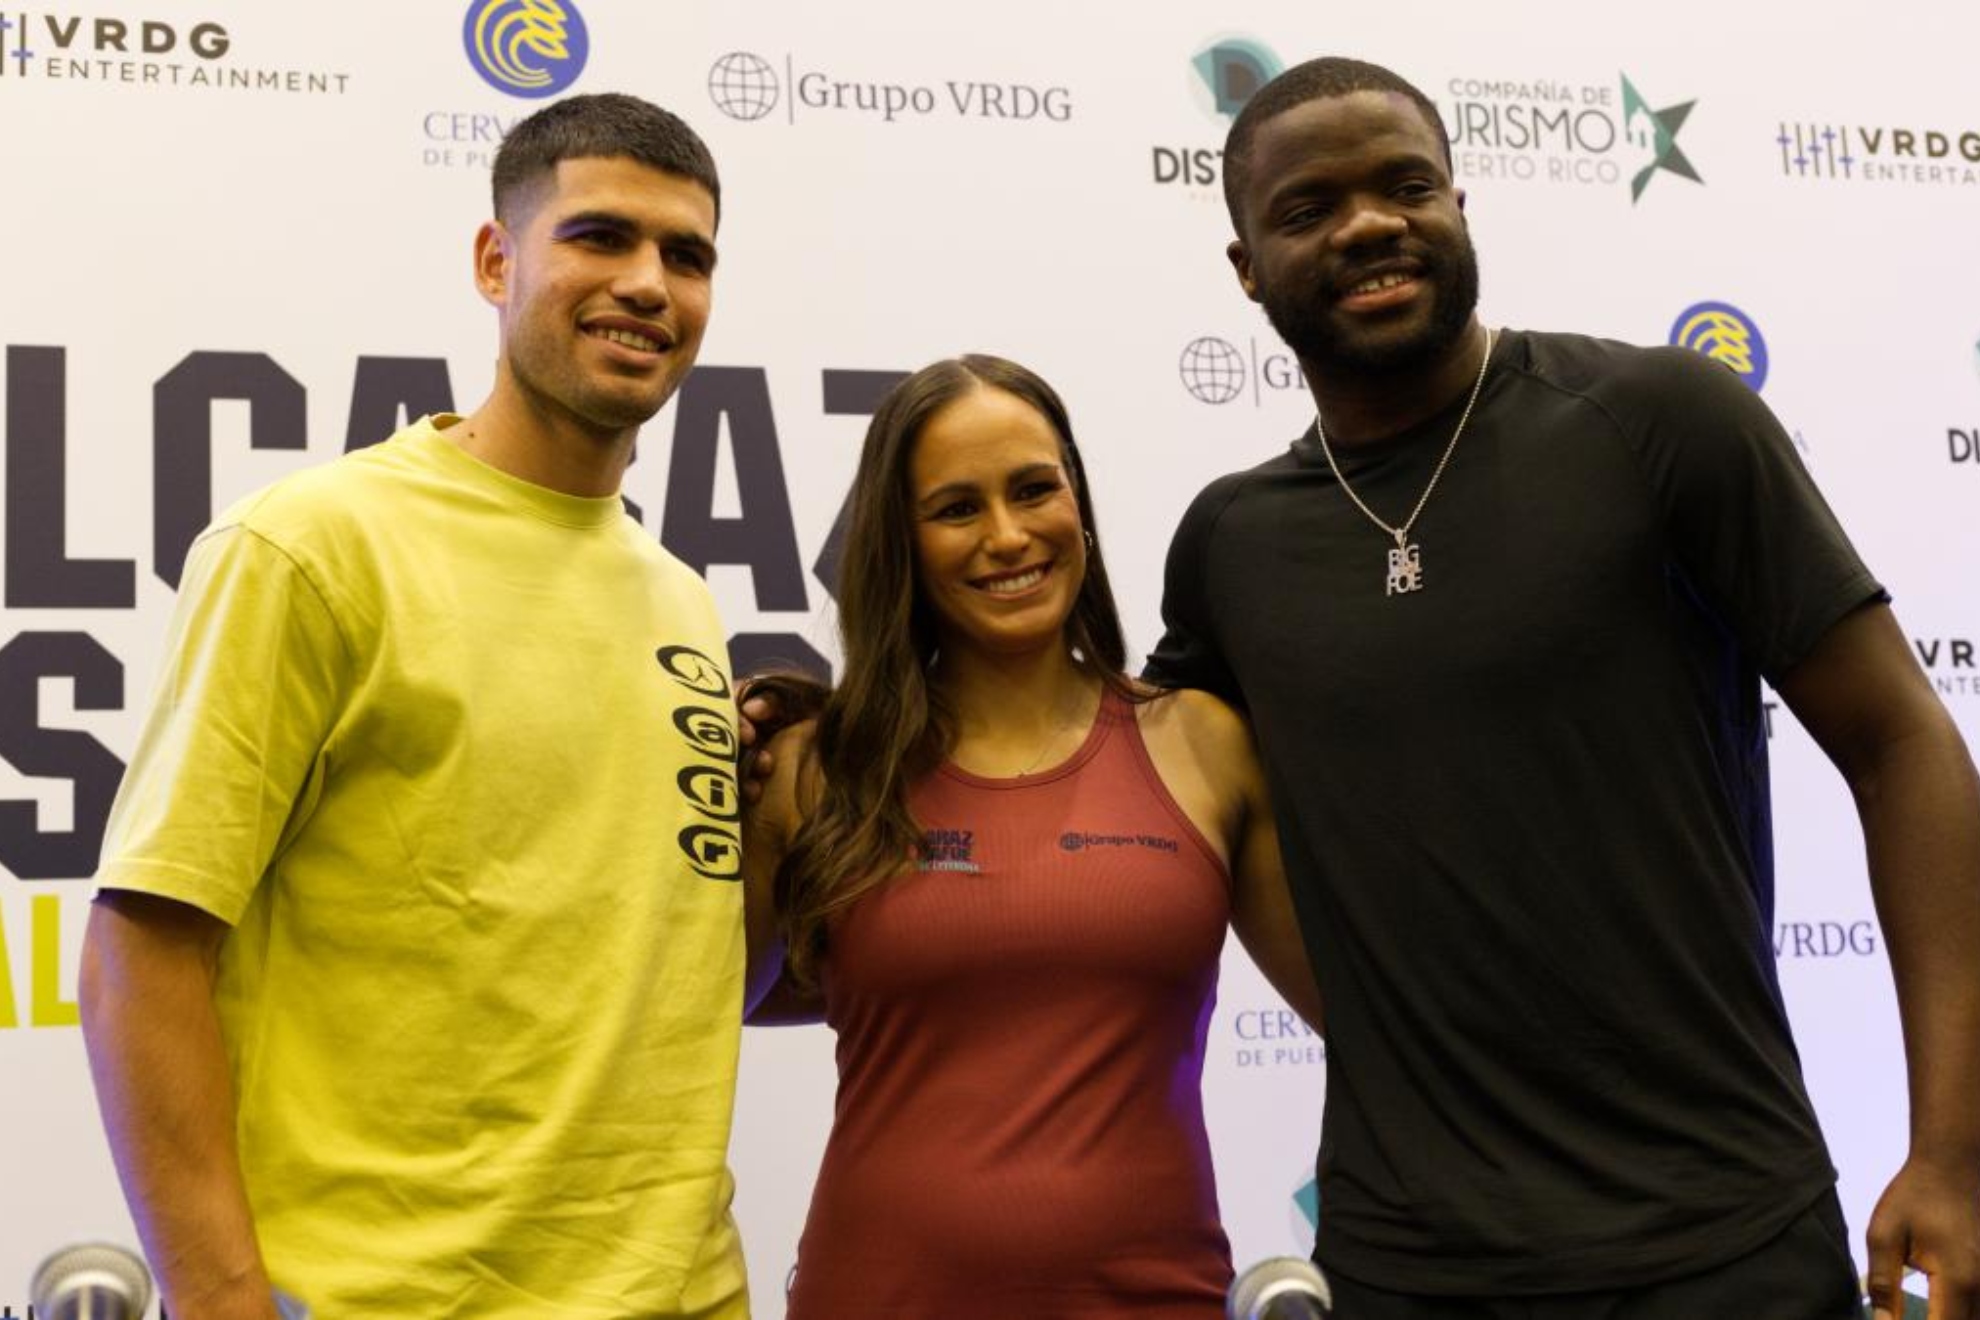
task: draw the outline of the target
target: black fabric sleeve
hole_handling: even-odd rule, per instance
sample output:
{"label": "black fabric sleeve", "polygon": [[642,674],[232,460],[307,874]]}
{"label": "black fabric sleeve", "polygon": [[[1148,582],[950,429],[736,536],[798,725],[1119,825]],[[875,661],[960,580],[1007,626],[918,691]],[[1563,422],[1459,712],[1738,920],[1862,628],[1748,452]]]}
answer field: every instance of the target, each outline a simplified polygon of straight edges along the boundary
{"label": "black fabric sleeve", "polygon": [[1633,439],[1664,513],[1676,560],[1693,588],[1771,683],[1799,661],[1836,621],[1867,602],[1886,599],[1884,590],[1865,567],[1807,471],[1783,427],[1757,395],[1722,366],[1685,349],[1658,349],[1642,355],[1635,387],[1648,392],[1639,405],[1618,408],[1620,418],[1641,418]]}
{"label": "black fabric sleeve", "polygon": [[1243,483],[1240,475],[1220,479],[1201,492],[1186,511],[1173,538],[1166,563],[1162,608],[1164,634],[1144,667],[1142,678],[1159,686],[1196,688],[1212,692],[1240,709],[1244,708],[1241,691],[1220,645],[1207,581],[1219,524]]}

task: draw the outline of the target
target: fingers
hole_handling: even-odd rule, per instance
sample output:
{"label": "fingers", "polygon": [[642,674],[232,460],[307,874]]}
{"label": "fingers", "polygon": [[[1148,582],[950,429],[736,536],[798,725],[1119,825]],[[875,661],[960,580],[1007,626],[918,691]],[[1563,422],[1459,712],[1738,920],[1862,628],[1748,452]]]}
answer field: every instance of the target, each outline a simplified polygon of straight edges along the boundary
{"label": "fingers", "polygon": [[753,807],[762,801],[766,788],[775,772],[775,753],[766,746],[760,749],[746,752],[741,761],[740,789],[745,805]]}
{"label": "fingers", "polygon": [[1900,1320],[1903,1313],[1902,1280],[1905,1274],[1908,1237],[1880,1205],[1877,1213],[1873,1214],[1866,1236],[1868,1255],[1865,1289],[1871,1304],[1874,1320]]}

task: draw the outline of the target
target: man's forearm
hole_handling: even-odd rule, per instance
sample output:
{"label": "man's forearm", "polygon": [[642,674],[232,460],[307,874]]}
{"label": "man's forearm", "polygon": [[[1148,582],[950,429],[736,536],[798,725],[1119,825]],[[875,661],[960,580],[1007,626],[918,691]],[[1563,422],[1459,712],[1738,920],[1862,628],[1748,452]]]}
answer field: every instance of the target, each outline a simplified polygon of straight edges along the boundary
{"label": "man's forearm", "polygon": [[1914,1156],[1960,1163],[1980,1171],[1980,1110],[1972,1101],[1980,1089],[1980,969],[1973,952],[1980,944],[1980,785],[1957,734],[1947,727],[1913,737],[1913,746],[1893,748],[1878,769],[1856,785],[1873,889],[1895,979],[1905,1040],[1911,1099],[1911,1137]]}
{"label": "man's forearm", "polygon": [[112,1154],[142,1242],[171,1314],[201,1320],[273,1320],[276,1315],[239,1168],[231,1076],[212,996],[212,960],[225,927],[184,905],[126,894],[102,898],[92,908],[81,967],[80,1003],[91,1070]]}

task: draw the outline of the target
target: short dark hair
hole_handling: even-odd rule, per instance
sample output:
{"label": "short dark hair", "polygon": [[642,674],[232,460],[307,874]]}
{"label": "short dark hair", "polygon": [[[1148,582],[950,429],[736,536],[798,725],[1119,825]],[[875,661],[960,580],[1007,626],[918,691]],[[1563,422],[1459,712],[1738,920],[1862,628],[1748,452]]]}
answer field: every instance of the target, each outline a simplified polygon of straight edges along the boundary
{"label": "short dark hair", "polygon": [[1222,162],[1224,195],[1234,228],[1241,238],[1245,233],[1243,197],[1250,184],[1252,147],[1257,131],[1266,121],[1309,101],[1334,98],[1366,91],[1400,94],[1412,100],[1436,134],[1448,169],[1454,165],[1448,131],[1435,104],[1415,85],[1383,66],[1348,58],[1328,56],[1308,60],[1285,70],[1254,94],[1237,115],[1227,135]]}
{"label": "short dark hair", "polygon": [[620,93],[576,95],[553,103],[522,119],[507,133],[496,154],[491,180],[496,218],[505,220],[519,193],[567,159],[624,157],[702,185],[709,192],[720,220],[720,187],[714,159],[702,139],[679,117],[640,98]]}

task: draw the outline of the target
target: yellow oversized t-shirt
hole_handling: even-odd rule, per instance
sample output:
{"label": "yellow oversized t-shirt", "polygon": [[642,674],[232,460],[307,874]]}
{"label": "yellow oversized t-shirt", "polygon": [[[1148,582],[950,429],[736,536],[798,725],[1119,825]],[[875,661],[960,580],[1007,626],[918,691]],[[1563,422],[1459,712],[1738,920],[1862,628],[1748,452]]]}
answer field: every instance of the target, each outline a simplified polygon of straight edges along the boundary
{"label": "yellow oversized t-shirt", "polygon": [[229,922],[217,997],[237,1083],[239,1145],[258,1231],[274,1280],[327,1316],[741,1316],[747,1312],[726,1160],[738,1047],[743,956],[732,713],[723,635],[706,585],[638,528],[618,500],[569,497],[514,479],[467,456],[441,433],[446,416],[273,486],[225,513],[192,548],[154,708],[112,814],[99,883],[187,901]]}

